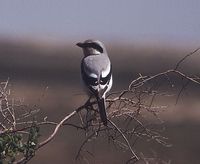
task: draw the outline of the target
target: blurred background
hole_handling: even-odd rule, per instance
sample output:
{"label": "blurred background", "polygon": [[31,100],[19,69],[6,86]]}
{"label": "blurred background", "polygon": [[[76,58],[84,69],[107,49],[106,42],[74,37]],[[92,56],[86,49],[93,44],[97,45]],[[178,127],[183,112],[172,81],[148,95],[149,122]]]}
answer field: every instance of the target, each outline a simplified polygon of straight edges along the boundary
{"label": "blurred background", "polygon": [[[64,116],[77,107],[83,104],[87,98],[81,88],[79,64],[82,57],[82,51],[74,45],[78,42],[91,38],[101,40],[106,46],[113,65],[114,83],[112,91],[118,91],[125,88],[134,79],[138,77],[139,73],[146,75],[152,75],[174,67],[177,62],[185,55],[194,50],[200,46],[200,0],[170,0],[166,1],[152,0],[125,0],[127,1],[112,0],[108,1],[104,0],[99,1],[85,0],[61,0],[57,1],[51,0],[20,0],[16,1],[0,0],[0,80],[5,82],[9,77],[11,92],[14,97],[23,99],[25,104],[35,105],[41,108],[41,114],[48,117],[49,120],[56,121],[60,121]],[[191,84],[181,95],[178,104],[176,104],[176,97],[170,101],[166,100],[163,104],[169,106],[165,112],[161,116],[165,123],[165,134],[169,141],[174,146],[167,148],[157,145],[151,146],[142,142],[138,152],[155,152],[162,158],[174,164],[186,164],[190,163],[197,164],[200,160],[199,151],[200,153],[200,103],[199,99],[200,93],[200,86]],[[77,131],[71,128],[65,127],[59,133],[55,140],[40,150],[30,163],[76,163],[75,158],[79,146],[85,137],[77,135]],[[94,154],[93,163],[105,164],[110,163],[124,163],[130,155],[114,149],[111,145],[107,144],[102,147],[97,140],[92,146]],[[200,56],[198,52],[188,59],[180,66],[182,71],[191,75],[200,75]],[[181,83],[177,83],[175,87],[180,88]]]}

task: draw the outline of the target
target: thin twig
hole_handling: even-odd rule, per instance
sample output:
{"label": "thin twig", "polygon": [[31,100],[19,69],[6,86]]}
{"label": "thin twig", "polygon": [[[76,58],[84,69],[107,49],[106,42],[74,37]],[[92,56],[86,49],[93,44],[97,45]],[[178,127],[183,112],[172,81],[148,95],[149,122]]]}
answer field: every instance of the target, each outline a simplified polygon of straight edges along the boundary
{"label": "thin twig", "polygon": [[124,139],[126,143],[129,148],[129,149],[134,157],[132,158],[137,158],[135,159],[139,160],[139,158],[133,150],[128,140],[124,134],[123,133],[114,122],[108,119],[108,120],[112,125],[112,127],[113,125],[116,129],[121,135]]}
{"label": "thin twig", "polygon": [[192,55],[198,51],[200,50],[200,47],[198,48],[186,55],[180,60],[179,60],[174,69],[175,70],[177,70],[179,68],[180,64],[182,64],[183,61],[187,59],[186,58],[190,57]]}
{"label": "thin twig", "polygon": [[38,145],[38,149],[39,148],[45,145],[51,141],[55,136],[61,126],[64,122],[68,120],[78,112],[76,110],[70,113],[70,114],[63,118],[55,128],[53,133],[45,140]]}

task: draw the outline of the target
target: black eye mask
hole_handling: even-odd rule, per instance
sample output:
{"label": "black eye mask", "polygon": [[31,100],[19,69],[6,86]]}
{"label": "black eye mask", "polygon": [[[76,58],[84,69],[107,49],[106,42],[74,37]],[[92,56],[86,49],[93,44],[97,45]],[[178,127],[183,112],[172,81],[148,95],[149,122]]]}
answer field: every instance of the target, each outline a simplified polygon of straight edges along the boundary
{"label": "black eye mask", "polygon": [[103,48],[96,43],[78,43],[77,45],[80,47],[84,48],[88,47],[86,48],[93,48],[97,50],[101,53],[103,53]]}
{"label": "black eye mask", "polygon": [[103,53],[103,48],[96,43],[88,43],[89,45],[89,47],[91,47],[97,50],[101,53]]}

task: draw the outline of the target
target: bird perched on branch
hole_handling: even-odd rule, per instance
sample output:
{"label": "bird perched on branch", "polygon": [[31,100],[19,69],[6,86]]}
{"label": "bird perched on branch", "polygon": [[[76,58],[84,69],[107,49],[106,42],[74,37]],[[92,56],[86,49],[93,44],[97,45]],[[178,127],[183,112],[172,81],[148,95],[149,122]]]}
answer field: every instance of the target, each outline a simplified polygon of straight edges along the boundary
{"label": "bird perched on branch", "polygon": [[105,47],[102,42],[101,42],[97,40],[87,40],[82,43],[75,44],[83,49],[84,56],[81,62],[81,73],[82,79],[86,87],[89,91],[88,93],[91,95],[94,95],[97,101],[99,109],[100,117],[102,121],[105,126],[107,125],[107,120],[105,98],[107,92],[111,89],[112,85],[112,67]]}

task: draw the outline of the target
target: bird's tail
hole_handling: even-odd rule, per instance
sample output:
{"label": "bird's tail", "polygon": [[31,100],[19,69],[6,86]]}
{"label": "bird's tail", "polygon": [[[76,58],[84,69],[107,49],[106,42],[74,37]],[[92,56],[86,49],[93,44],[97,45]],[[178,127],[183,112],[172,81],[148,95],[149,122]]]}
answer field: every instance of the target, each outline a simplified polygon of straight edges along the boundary
{"label": "bird's tail", "polygon": [[107,118],[106,111],[105,102],[105,98],[98,98],[97,101],[99,109],[100,116],[101,120],[106,127],[107,125]]}

